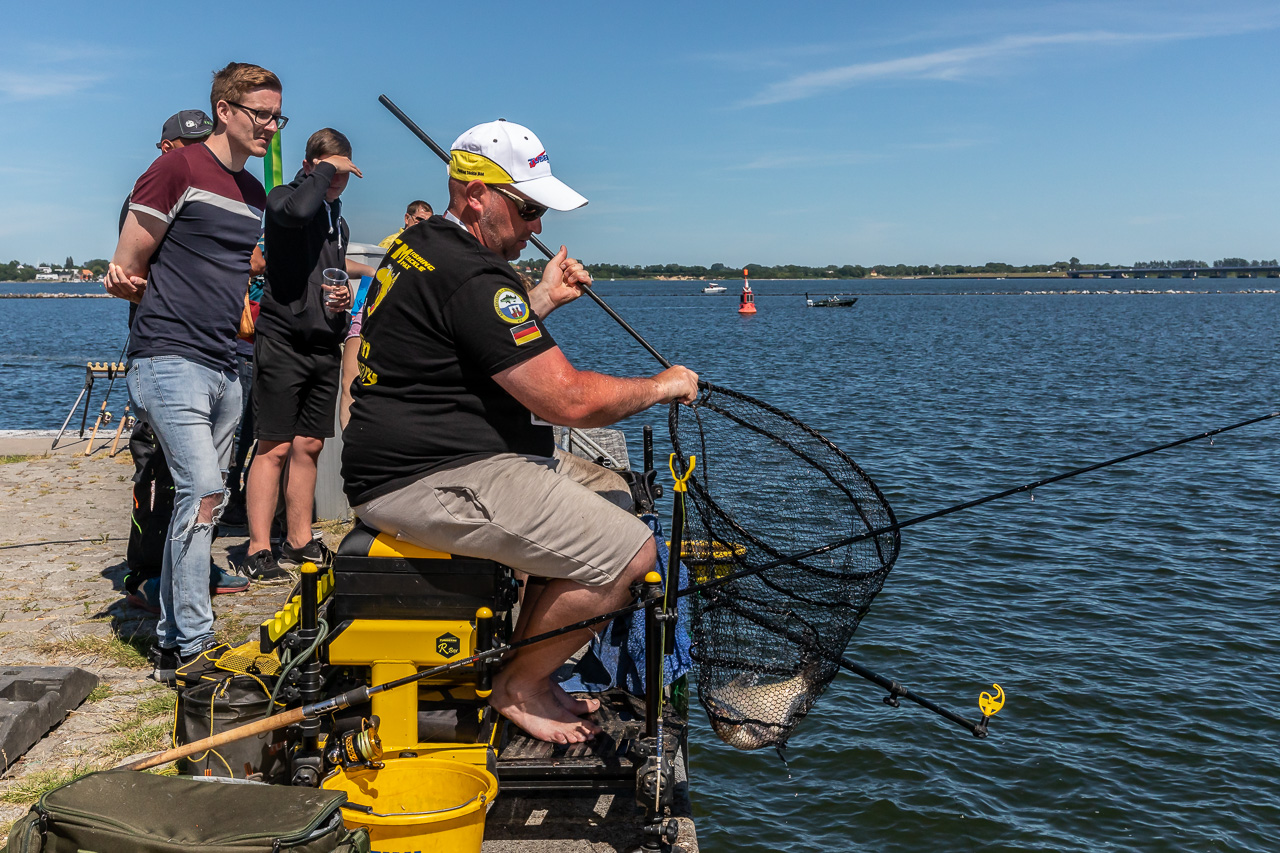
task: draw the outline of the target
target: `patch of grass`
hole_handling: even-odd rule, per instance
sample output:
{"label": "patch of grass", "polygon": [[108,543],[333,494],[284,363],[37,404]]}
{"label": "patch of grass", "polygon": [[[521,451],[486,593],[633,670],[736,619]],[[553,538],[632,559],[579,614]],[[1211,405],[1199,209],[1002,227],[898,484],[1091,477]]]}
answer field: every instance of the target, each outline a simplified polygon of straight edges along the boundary
{"label": "patch of grass", "polygon": [[0,464],[9,464],[27,461],[34,457],[31,455],[15,454],[7,454],[3,455],[0,455]]}
{"label": "patch of grass", "polygon": [[93,689],[85,701],[88,702],[95,702],[103,700],[109,697],[113,694],[113,688],[109,685],[100,684]]}
{"label": "patch of grass", "polygon": [[40,770],[14,780],[10,786],[0,794],[0,802],[12,805],[27,806],[35,802],[44,794],[52,789],[92,772],[92,767],[78,765],[69,769],[52,768],[44,770]]}
{"label": "patch of grass", "polygon": [[106,749],[111,755],[124,756],[147,752],[154,752],[166,748],[170,742],[171,726],[166,722],[158,722],[153,724],[135,725],[108,743]]}
{"label": "patch of grass", "polygon": [[238,647],[249,639],[256,636],[262,619],[253,617],[249,617],[238,620],[229,619],[220,619],[215,624],[215,637],[219,643],[226,643],[232,647]]}
{"label": "patch of grass", "polygon": [[155,690],[139,703],[136,709],[136,714],[140,720],[144,720],[159,716],[170,716],[173,712],[175,701],[175,695],[167,689]]}
{"label": "patch of grass", "polygon": [[136,638],[102,637],[85,635],[62,639],[51,640],[39,645],[36,650],[45,655],[91,655],[102,658],[114,665],[137,669],[145,669],[150,665],[146,657],[146,651],[149,647],[148,639]]}
{"label": "patch of grass", "polygon": [[329,520],[319,522],[314,526],[328,535],[331,535],[340,538],[350,532],[354,525],[354,521],[348,520]]}

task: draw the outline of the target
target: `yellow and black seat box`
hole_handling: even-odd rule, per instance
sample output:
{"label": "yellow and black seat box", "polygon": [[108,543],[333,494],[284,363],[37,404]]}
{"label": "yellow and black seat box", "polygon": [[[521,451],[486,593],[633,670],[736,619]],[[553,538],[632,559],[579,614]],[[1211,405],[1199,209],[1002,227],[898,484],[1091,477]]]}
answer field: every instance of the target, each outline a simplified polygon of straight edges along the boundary
{"label": "yellow and black seat box", "polygon": [[334,624],[357,619],[473,619],[478,608],[487,607],[498,613],[509,610],[517,599],[518,587],[510,569],[493,561],[456,556],[416,546],[357,522],[352,531],[342,540],[333,560],[335,591],[332,616]]}

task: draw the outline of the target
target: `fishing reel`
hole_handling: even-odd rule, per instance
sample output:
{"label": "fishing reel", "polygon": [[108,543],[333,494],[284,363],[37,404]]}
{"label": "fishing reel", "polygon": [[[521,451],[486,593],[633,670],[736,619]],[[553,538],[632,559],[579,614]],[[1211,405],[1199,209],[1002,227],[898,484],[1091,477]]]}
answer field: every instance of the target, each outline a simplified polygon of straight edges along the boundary
{"label": "fishing reel", "polygon": [[368,719],[361,719],[361,729],[348,731],[336,736],[331,737],[325,751],[325,758],[328,766],[341,766],[344,770],[361,769],[380,769],[384,766],[381,758],[383,754],[381,741],[378,735],[378,718],[375,716]]}

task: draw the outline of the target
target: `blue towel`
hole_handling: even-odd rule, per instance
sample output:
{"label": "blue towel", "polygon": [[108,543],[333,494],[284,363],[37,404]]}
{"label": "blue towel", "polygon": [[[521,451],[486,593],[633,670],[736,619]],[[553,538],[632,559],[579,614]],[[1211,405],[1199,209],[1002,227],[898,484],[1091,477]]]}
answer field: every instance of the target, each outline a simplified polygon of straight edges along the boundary
{"label": "blue towel", "polygon": [[[574,669],[571,677],[561,683],[568,692],[598,692],[611,687],[619,687],[636,696],[645,695],[645,612],[641,610],[616,619],[595,639]],[[665,657],[664,676],[669,685],[691,670],[692,661],[684,611],[682,607],[676,629],[676,643],[674,653]],[[653,513],[640,516],[654,533],[658,552],[657,570],[665,577],[668,557],[668,549],[659,519]],[[689,588],[689,578],[686,566],[679,564],[678,589]]]}

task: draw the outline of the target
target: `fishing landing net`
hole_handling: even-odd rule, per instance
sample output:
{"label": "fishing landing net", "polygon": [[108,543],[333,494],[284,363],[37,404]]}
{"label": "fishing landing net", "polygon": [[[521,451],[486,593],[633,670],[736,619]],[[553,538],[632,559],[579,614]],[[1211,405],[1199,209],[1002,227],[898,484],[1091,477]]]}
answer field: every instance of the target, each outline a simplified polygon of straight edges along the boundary
{"label": "fishing landing net", "polygon": [[899,554],[900,536],[895,530],[714,587],[700,588],[708,581],[895,524],[893,512],[872,480],[838,447],[799,420],[747,395],[710,385],[692,406],[671,405],[669,431],[682,472],[693,455],[697,464],[687,483],[683,555],[695,592],[686,596],[693,656],[699,667],[698,696],[718,737],[738,749],[783,748],[790,734],[835,677],[847,645]]}

